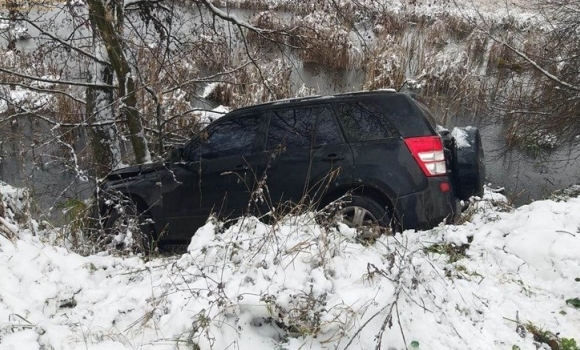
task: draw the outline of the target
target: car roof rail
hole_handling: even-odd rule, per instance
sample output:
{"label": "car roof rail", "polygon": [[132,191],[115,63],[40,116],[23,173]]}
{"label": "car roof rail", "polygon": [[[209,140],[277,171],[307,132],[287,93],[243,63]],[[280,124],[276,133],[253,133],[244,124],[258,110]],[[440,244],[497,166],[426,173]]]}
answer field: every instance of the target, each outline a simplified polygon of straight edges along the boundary
{"label": "car roof rail", "polygon": [[315,101],[327,99],[331,99],[337,97],[348,97],[362,95],[378,95],[386,93],[397,93],[397,90],[393,89],[376,89],[378,90],[366,91],[358,91],[352,92],[340,93],[329,95],[315,95],[303,97],[283,99],[267,102],[259,104],[242,107],[235,111],[244,111],[248,109],[259,108],[267,106],[273,106],[285,104],[290,103],[298,103],[302,102]]}

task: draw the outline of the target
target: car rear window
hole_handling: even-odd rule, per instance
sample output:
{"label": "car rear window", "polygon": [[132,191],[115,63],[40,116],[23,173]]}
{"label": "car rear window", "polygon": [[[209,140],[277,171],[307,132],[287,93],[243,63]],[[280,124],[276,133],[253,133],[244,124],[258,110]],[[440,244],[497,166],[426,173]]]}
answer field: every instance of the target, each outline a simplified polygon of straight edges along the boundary
{"label": "car rear window", "polygon": [[415,101],[409,95],[401,94],[395,94],[387,96],[382,96],[371,101],[391,123],[402,137],[412,137],[430,135],[434,134],[434,130],[427,120]]}
{"label": "car rear window", "polygon": [[425,104],[419,100],[415,99],[416,104],[423,113],[427,120],[434,129],[436,129],[438,124],[441,124],[436,121],[436,119]]}
{"label": "car rear window", "polygon": [[378,140],[392,138],[397,136],[396,130],[375,104],[365,101],[355,101],[338,104],[338,116],[347,138],[349,142],[358,142]]}

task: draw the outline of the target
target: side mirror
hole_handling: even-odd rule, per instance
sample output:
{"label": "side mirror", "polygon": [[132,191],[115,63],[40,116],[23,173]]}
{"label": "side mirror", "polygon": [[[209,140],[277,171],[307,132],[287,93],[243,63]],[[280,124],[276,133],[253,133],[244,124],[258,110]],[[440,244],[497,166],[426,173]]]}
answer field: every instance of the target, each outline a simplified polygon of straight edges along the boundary
{"label": "side mirror", "polygon": [[171,153],[170,160],[172,163],[181,162],[183,159],[184,149],[181,147],[174,149]]}

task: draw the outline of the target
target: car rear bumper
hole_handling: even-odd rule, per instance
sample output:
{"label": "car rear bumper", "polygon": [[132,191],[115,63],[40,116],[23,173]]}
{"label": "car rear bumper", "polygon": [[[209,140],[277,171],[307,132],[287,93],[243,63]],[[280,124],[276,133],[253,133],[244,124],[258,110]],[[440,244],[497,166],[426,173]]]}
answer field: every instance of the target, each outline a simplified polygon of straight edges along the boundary
{"label": "car rear bumper", "polygon": [[397,198],[394,204],[396,214],[402,229],[427,229],[432,228],[443,222],[452,222],[456,220],[461,213],[459,203],[455,196],[452,188],[445,192],[441,191],[441,184],[447,182],[451,188],[451,183],[447,177],[432,177],[427,179],[429,184],[424,190]]}

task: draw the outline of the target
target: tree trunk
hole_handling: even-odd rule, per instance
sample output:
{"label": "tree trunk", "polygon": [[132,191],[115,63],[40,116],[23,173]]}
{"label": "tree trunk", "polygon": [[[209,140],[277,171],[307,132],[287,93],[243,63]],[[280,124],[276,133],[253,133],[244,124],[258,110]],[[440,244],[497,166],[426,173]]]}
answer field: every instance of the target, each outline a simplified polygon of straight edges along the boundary
{"label": "tree trunk", "polygon": [[[9,25],[15,27],[19,14],[20,5],[15,1],[7,1],[6,6],[9,11]],[[16,50],[16,45],[17,39],[13,36],[10,29],[8,31],[8,35],[7,42],[8,40],[7,50]]]}
{"label": "tree trunk", "polygon": [[[112,169],[118,168],[122,162],[117,128],[114,118],[115,114],[114,109],[114,90],[104,88],[88,87],[86,91],[86,110],[87,122],[90,126],[90,143],[93,155],[94,163],[94,168],[98,177],[103,177]],[[111,67],[94,62],[93,65],[91,81],[97,83],[113,84],[113,72]],[[99,39],[95,37],[94,51],[101,50],[101,43]]]}
{"label": "tree trunk", "polygon": [[92,27],[97,29],[100,36],[104,43],[107,53],[108,59],[117,77],[119,89],[120,109],[121,114],[126,120],[130,134],[130,138],[137,163],[144,163],[152,161],[144,133],[141,114],[137,108],[136,86],[133,78],[131,74],[131,67],[125,56],[123,37],[123,1],[111,0],[105,5],[104,0],[88,0],[89,16]]}

